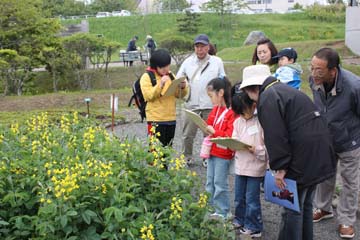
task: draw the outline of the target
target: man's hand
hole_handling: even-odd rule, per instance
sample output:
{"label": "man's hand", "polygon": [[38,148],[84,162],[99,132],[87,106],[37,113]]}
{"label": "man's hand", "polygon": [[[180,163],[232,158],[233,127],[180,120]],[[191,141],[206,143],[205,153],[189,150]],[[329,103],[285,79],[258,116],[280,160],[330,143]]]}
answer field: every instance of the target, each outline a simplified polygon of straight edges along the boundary
{"label": "man's hand", "polygon": [[285,180],[284,182],[284,178],[286,174],[286,170],[278,170],[277,172],[276,170],[275,177],[275,182],[276,186],[282,190],[285,189],[286,185]]}

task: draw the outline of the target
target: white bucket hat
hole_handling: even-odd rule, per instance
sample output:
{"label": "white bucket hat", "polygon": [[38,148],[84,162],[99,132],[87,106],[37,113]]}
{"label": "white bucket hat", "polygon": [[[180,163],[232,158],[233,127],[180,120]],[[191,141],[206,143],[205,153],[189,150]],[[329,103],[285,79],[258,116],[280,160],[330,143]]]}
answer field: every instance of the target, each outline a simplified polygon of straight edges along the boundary
{"label": "white bucket hat", "polygon": [[244,68],[243,71],[243,77],[242,82],[240,86],[240,90],[241,89],[248,86],[255,85],[262,85],[265,80],[270,76],[271,76],[270,68],[266,65],[260,64],[258,65],[252,65]]}

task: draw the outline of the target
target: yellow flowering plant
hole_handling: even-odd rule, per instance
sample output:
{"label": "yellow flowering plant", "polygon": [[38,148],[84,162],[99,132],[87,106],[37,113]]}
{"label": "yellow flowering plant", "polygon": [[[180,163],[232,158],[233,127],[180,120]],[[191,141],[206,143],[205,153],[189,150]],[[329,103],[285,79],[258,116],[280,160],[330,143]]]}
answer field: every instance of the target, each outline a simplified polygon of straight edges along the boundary
{"label": "yellow flowering plant", "polygon": [[206,215],[209,209],[207,202],[207,195],[199,190],[201,182],[196,174],[185,167],[184,158],[171,149],[162,147],[155,137],[144,143],[133,139],[113,137],[92,119],[83,118],[74,112],[55,117],[44,113],[27,120],[23,126],[15,122],[6,126],[0,126],[0,239],[72,239],[146,239],[150,240],[181,239],[225,239],[233,239],[234,235],[228,222],[221,223],[207,219]]}

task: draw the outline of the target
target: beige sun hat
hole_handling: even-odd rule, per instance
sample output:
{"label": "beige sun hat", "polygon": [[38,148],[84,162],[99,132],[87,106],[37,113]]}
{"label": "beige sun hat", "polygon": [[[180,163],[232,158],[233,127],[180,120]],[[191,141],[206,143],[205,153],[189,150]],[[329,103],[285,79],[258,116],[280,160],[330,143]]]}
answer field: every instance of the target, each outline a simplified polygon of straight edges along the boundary
{"label": "beige sun hat", "polygon": [[244,68],[243,71],[243,77],[242,82],[240,86],[241,89],[248,86],[255,85],[262,85],[263,83],[271,74],[269,66],[261,64],[257,64],[259,65],[252,65]]}

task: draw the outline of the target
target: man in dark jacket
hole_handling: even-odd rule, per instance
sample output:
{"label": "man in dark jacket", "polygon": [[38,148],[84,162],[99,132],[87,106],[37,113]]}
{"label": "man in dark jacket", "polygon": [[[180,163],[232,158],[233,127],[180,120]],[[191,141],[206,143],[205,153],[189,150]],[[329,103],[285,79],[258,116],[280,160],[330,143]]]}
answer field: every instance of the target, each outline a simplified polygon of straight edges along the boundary
{"label": "man in dark jacket", "polygon": [[270,168],[276,171],[275,177],[277,186],[283,190],[285,187],[284,177],[292,179],[297,182],[299,201],[301,212],[296,212],[292,210],[284,208],[282,215],[282,221],[278,239],[284,239],[298,240],[305,239],[309,240],[313,239],[312,202],[316,184],[334,176],[336,167],[336,162],[332,145],[331,138],[324,119],[317,110],[310,98],[303,93],[284,84],[275,78],[270,76],[270,70],[268,66],[264,65],[253,65],[245,68],[243,72],[243,80],[241,86],[251,99],[257,102],[257,107],[259,120],[264,130],[264,138],[269,157]]}
{"label": "man in dark jacket", "polygon": [[[128,43],[127,50],[127,52],[132,51],[137,51],[136,41],[138,40],[138,36],[134,36]],[[131,66],[133,65],[133,61],[129,61],[129,65]]]}
{"label": "man in dark jacket", "polygon": [[[330,48],[322,48],[313,55],[311,62],[311,70],[310,83],[314,98],[315,104],[320,112],[326,119],[331,133],[333,137],[337,160],[339,161],[339,169],[343,184],[337,209],[337,218],[339,226],[338,230],[341,238],[352,238],[356,235],[353,226],[356,220],[356,214],[358,206],[359,178],[360,156],[360,78],[352,73],[340,67],[340,59],[338,53],[334,50]],[[318,222],[324,219],[333,217],[332,200],[336,181],[335,177],[324,182],[318,186],[315,193],[314,202],[315,209],[313,215],[313,221]]]}

